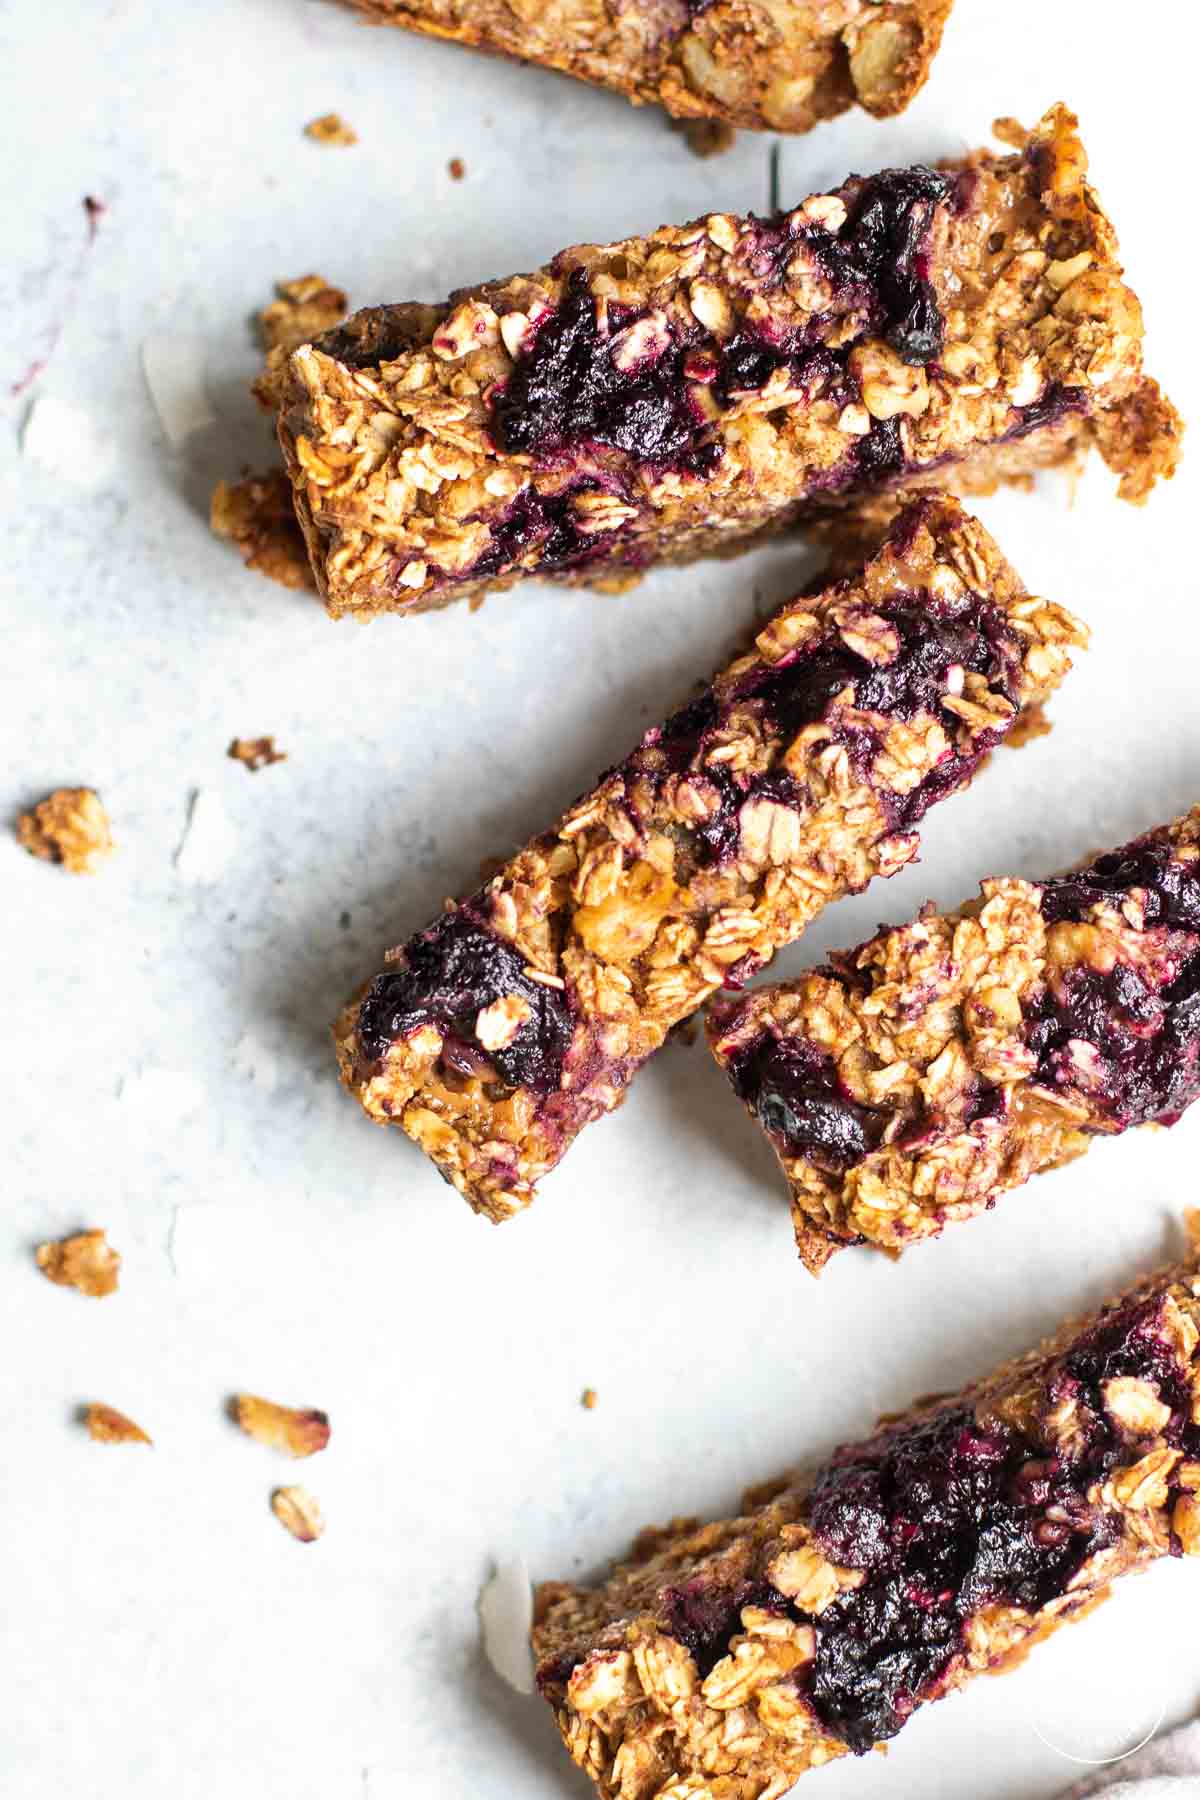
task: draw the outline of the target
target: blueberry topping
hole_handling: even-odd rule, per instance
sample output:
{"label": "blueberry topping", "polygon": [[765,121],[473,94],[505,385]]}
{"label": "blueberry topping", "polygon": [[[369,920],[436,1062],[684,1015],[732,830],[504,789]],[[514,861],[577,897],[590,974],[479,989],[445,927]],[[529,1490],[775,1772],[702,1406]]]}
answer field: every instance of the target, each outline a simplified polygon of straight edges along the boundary
{"label": "blueberry topping", "polygon": [[1152,1383],[1172,1412],[1166,1440],[1193,1455],[1200,1429],[1190,1422],[1190,1392],[1162,1330],[1161,1299],[1115,1308],[1049,1372],[1048,1399],[1075,1402],[1073,1454],[1031,1457],[1028,1443],[1001,1426],[981,1431],[970,1408],[954,1405],[916,1428],[901,1426],[839,1453],[814,1488],[809,1521],[823,1550],[835,1563],[868,1571],[864,1587],[841,1594],[819,1617],[810,1695],[819,1717],[860,1753],[892,1735],[963,1648],[963,1624],[987,1604],[1000,1602],[1038,1609],[1060,1593],[1085,1560],[1120,1535],[1116,1520],[1087,1501],[1088,1489],[1134,1452],[1104,1412],[1103,1384],[1116,1375],[1131,1375]]}
{"label": "blueberry topping", "polygon": [[1087,411],[1086,391],[1079,388],[1068,388],[1059,383],[1051,383],[1039,400],[1016,409],[1017,421],[1003,434],[1006,439],[1020,438],[1040,428],[1052,425],[1073,414],[1078,414]]}
{"label": "blueberry topping", "polygon": [[810,238],[835,289],[864,289],[883,325],[885,339],[905,361],[918,365],[934,359],[943,345],[944,325],[929,275],[929,238],[935,206],[948,200],[953,188],[949,178],[921,165],[908,169],[886,170],[862,183],[840,234],[817,232]]}
{"label": "blueberry topping", "polygon": [[[558,1087],[574,1027],[573,1008],[565,992],[530,978],[523,956],[470,914],[469,904],[445,915],[405,946],[403,960],[374,979],[364,997],[359,1013],[358,1040],[362,1054],[370,1061],[380,1061],[394,1042],[431,1023],[444,1035],[442,1063],[461,1074],[478,1074],[490,1068],[503,1083],[545,1096]],[[475,1021],[480,1011],[509,994],[517,996],[528,1005],[529,1015],[505,1048],[484,1052],[475,1035]]]}
{"label": "blueberry topping", "polygon": [[1193,864],[1177,861],[1166,841],[1150,838],[1102,856],[1085,869],[1043,884],[1041,910],[1047,923],[1078,922],[1097,904],[1120,905],[1125,896],[1137,896],[1147,928],[1180,933],[1172,956],[1163,957],[1164,984],[1154,987],[1152,971],[1117,962],[1109,972],[1083,966],[1068,969],[1048,984],[1029,1014],[1025,1038],[1038,1059],[1034,1080],[1047,1087],[1078,1087],[1121,1129],[1150,1121],[1171,1122],[1200,1095],[1200,873]]}
{"label": "blueberry topping", "polygon": [[729,1071],[736,1093],[751,1107],[782,1153],[791,1157],[804,1156],[830,1172],[840,1173],[862,1161],[880,1142],[888,1116],[854,1101],[841,1083],[833,1060],[808,1043],[787,1043],[766,1032],[730,1060]]}

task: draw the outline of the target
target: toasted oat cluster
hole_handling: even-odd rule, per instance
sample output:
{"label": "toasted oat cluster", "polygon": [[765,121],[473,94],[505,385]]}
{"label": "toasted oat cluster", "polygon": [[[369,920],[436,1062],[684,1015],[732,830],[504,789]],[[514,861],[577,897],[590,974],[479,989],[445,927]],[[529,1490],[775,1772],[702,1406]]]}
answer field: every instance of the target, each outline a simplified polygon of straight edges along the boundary
{"label": "toasted oat cluster", "polygon": [[325,1522],[319,1503],[303,1486],[293,1485],[276,1489],[271,1496],[271,1507],[276,1517],[292,1536],[302,1542],[309,1543],[317,1541],[324,1534]]}
{"label": "toasted oat cluster", "polygon": [[57,1285],[69,1286],[87,1297],[106,1297],[118,1291],[121,1255],[109,1242],[103,1229],[93,1229],[59,1240],[46,1242],[36,1248],[35,1257],[38,1267],[49,1280]]}
{"label": "toasted oat cluster", "polygon": [[249,476],[237,483],[219,482],[211,498],[210,525],[215,535],[232,542],[243,557],[246,567],[292,589],[314,588],[314,580],[302,532],[298,526],[292,501],[291,485],[283,468],[279,468]]}
{"label": "toasted oat cluster", "polygon": [[127,1443],[137,1443],[151,1445],[152,1441],[142,1428],[126,1415],[105,1403],[91,1403],[86,1409],[85,1423],[89,1436],[95,1441],[108,1444]]}
{"label": "toasted oat cluster", "polygon": [[953,0],[350,0],[370,19],[541,65],[616,91],[635,103],[657,103],[678,118],[715,120],[742,127],[802,133],[857,104],[879,117],[901,112],[925,81]]}
{"label": "toasted oat cluster", "polygon": [[742,1517],[701,1527],[689,1518],[644,1533],[607,1583],[594,1590],[553,1582],[539,1591],[533,1633],[539,1687],[554,1709],[566,1747],[608,1800],[775,1800],[804,1772],[848,1753],[862,1754],[894,1737],[917,1707],[1018,1662],[1036,1642],[1107,1597],[1111,1581],[1165,1555],[1200,1554],[1200,1277],[1195,1253],[956,1397],[919,1402],[905,1415],[881,1421],[874,1437],[841,1448],[812,1480],[793,1475],[746,1495]]}
{"label": "toasted oat cluster", "polygon": [[251,1394],[240,1394],[234,1397],[232,1408],[234,1417],[241,1429],[258,1442],[294,1458],[304,1458],[324,1450],[328,1444],[331,1432],[328,1415],[319,1409],[286,1407]]}
{"label": "toasted oat cluster", "polygon": [[29,812],[22,814],[17,821],[17,837],[23,848],[36,858],[59,863],[72,873],[95,874],[112,853],[114,846],[108,816],[98,795],[90,788],[58,789]]}
{"label": "toasted oat cluster", "polygon": [[277,750],[273,736],[266,736],[255,739],[233,738],[226,753],[230,759],[238,761],[250,774],[287,759],[287,753]]}
{"label": "toasted oat cluster", "polygon": [[260,391],[279,402],[279,433],[319,588],[332,616],[422,611],[536,574],[601,584],[634,577],[651,563],[733,552],[763,534],[884,496],[892,511],[910,488],[933,484],[978,492],[1097,447],[1134,501],[1175,468],[1181,422],[1141,367],[1141,306],[1122,280],[1115,235],[1090,186],[1074,115],[1057,106],[1011,156],[978,152],[940,170],[920,166],[859,178],[768,219],[717,214],[643,238],[566,250],[548,268],[458,293],[445,304],[371,308],[275,365]]}
{"label": "toasted oat cluster", "polygon": [[1200,1093],[1200,812],[1200,808],[1069,875],[1037,883],[1012,877],[984,881],[980,899],[944,916],[928,909],[910,925],[887,930],[797,981],[714,1006],[708,1025],[712,1047],[740,1097],[767,1132],[788,1177],[800,1256],[815,1274],[841,1246],[862,1242],[894,1253],[992,1205],[1000,1194],[1084,1152],[1096,1138],[1150,1122],[1172,1124]]}
{"label": "toasted oat cluster", "polygon": [[402,1126],[476,1210],[499,1222],[523,1207],[582,1127],[616,1107],[640,1064],[721,985],[737,986],[801,933],[824,904],[904,865],[918,850],[918,822],[933,803],[963,786],[1027,706],[1038,704],[1062,679],[1083,629],[1057,605],[1029,595],[984,530],[951,498],[926,495],[898,517],[877,553],[853,576],[784,607],[710,687],[644,736],[631,755],[481,887],[392,954],[388,966],[345,1011],[335,1029],[343,1078],[373,1120]]}

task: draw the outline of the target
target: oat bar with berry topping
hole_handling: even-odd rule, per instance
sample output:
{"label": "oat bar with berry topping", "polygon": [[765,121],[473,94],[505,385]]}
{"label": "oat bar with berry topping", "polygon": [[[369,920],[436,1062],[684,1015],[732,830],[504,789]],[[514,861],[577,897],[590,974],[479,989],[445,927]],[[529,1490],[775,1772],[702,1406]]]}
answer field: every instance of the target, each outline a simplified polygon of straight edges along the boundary
{"label": "oat bar with berry topping", "polygon": [[881,1419],[873,1437],[841,1447],[814,1477],[795,1474],[745,1495],[741,1517],[704,1526],[689,1518],[644,1532],[604,1586],[546,1583],[537,1594],[533,1635],[538,1685],[554,1709],[567,1749],[608,1800],[775,1800],[806,1770],[886,1744],[919,1707],[1020,1662],[1034,1644],[1108,1597],[1112,1581],[1165,1555],[1200,1554],[1200,1267],[1194,1252],[958,1395],[917,1401],[907,1414]]}
{"label": "oat bar with berry topping", "polygon": [[569,249],[546,270],[458,293],[448,305],[370,308],[294,354],[269,379],[279,406],[279,432],[318,585],[332,616],[418,612],[538,574],[613,585],[655,563],[735,551],[763,534],[922,484],[978,491],[1097,446],[1135,501],[1175,467],[1181,426],[1174,410],[1141,368],[1141,306],[1121,280],[1114,234],[1091,187],[1073,115],[1056,106],[1014,155],[974,154],[941,171],[920,167],[858,179],[769,220],[720,214],[613,246]]}
{"label": "oat bar with berry topping", "polygon": [[980,899],[944,916],[928,909],[912,924],[889,929],[796,981],[714,1006],[708,1024],[711,1047],[744,1104],[766,1131],[788,1178],[800,1257],[815,1274],[844,1245],[865,1243],[894,1253],[992,1205],[1000,1194],[1083,1153],[1097,1138],[1151,1122],[1171,1125],[1200,1094],[1200,813],[1200,808],[1073,873],[1037,883],[1008,877],[984,881]]}
{"label": "oat bar with berry topping", "polygon": [[917,824],[932,804],[964,785],[1016,718],[1058,684],[1084,631],[1061,607],[1029,595],[981,526],[952,498],[924,495],[899,516],[873,557],[856,574],[785,606],[704,692],[645,735],[634,752],[477,891],[407,942],[334,1028],[344,1080],[374,1121],[401,1125],[476,1210],[499,1222],[524,1207],[582,1127],[616,1107],[640,1064],[723,983],[737,985],[801,932],[825,904],[905,865],[918,850]]}
{"label": "oat bar with berry topping", "polygon": [[350,0],[371,20],[535,63],[616,91],[636,104],[655,103],[679,119],[717,121],[740,128],[801,132],[858,104],[879,118],[900,113],[926,82],[953,0]]}

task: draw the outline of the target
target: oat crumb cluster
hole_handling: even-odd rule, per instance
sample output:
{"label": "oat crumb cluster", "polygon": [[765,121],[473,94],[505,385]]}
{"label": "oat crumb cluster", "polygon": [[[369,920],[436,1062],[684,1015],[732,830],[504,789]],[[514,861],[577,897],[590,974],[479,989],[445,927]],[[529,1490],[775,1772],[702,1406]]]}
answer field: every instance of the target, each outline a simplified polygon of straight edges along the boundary
{"label": "oat crumb cluster", "polygon": [[887,1744],[918,1708],[1019,1662],[1035,1644],[1107,1598],[1113,1581],[1167,1556],[1200,1555],[1200,1268],[1194,1251],[1187,1261],[1141,1282],[1088,1319],[1069,1323],[1051,1340],[955,1396],[919,1401],[904,1415],[882,1419],[872,1437],[841,1447],[814,1477],[791,1475],[746,1494],[740,1517],[706,1525],[685,1518],[642,1532],[627,1560],[598,1588],[547,1582],[537,1595],[533,1636],[539,1688],[551,1705],[568,1751],[608,1800],[777,1800],[807,1770]]}
{"label": "oat crumb cluster", "polygon": [[678,119],[800,134],[856,105],[881,118],[901,112],[924,83],[940,42],[953,0],[633,0],[429,0],[350,0],[369,20],[520,59],[615,91],[634,103],[656,103]]}
{"label": "oat crumb cluster", "polygon": [[928,496],[911,503],[858,573],[784,607],[761,627],[752,649],[717,674],[709,687],[648,733],[628,758],[484,884],[391,954],[387,966],[347,1008],[335,1030],[343,1078],[373,1121],[401,1126],[475,1209],[498,1223],[520,1210],[583,1127],[616,1107],[643,1061],[721,986],[740,985],[803,931],[824,905],[904,866],[916,854],[924,812],[966,784],[1027,707],[1039,705],[1063,678],[1086,632],[1062,607],[1029,593],[981,526],[953,498]]}
{"label": "oat crumb cluster", "polygon": [[1075,115],[1058,105],[1007,155],[980,150],[936,169],[923,166],[858,177],[768,219],[719,213],[615,244],[574,246],[543,269],[458,292],[445,303],[369,307],[316,341],[274,351],[259,394],[277,404],[279,434],[318,587],[331,615],[412,614],[542,574],[573,582],[627,582],[653,564],[735,552],[769,531],[819,524],[866,503],[894,506],[922,484],[980,491],[1097,449],[1135,502],[1176,467],[1180,419],[1142,367],[1142,308],[1123,276],[1115,234],[1091,185]]}
{"label": "oat crumb cluster", "polygon": [[895,1253],[993,1205],[999,1195],[1083,1153],[1100,1138],[1146,1123],[1174,1123],[1200,1093],[1200,806],[1180,819],[1063,875],[1038,882],[1009,876],[985,880],[978,900],[942,916],[931,909],[790,983],[723,1000],[708,1015],[710,1044],[740,1098],[768,1134],[787,1176],[800,1255],[813,1273],[846,1244],[864,1243]]}

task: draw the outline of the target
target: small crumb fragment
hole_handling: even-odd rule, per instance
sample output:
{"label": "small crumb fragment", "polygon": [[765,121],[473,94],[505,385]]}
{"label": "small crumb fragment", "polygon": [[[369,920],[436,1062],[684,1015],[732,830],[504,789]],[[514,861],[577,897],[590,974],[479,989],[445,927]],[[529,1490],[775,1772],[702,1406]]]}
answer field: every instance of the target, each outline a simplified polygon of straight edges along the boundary
{"label": "small crumb fragment", "polygon": [[46,1242],[36,1248],[36,1263],[48,1280],[58,1285],[69,1286],[88,1297],[106,1297],[116,1292],[119,1285],[120,1255],[108,1242],[104,1229],[93,1229],[64,1239]]}
{"label": "small crumb fragment", "polygon": [[994,120],[991,128],[992,134],[997,140],[1018,151],[1023,150],[1029,141],[1030,133],[1015,118],[1006,115]]}
{"label": "small crumb fragment", "polygon": [[214,534],[235,544],[247,568],[294,590],[316,588],[305,543],[294,513],[291,484],[284,470],[279,469],[260,475],[251,475],[235,485],[221,481],[211,496],[210,524]]}
{"label": "small crumb fragment", "polygon": [[533,1595],[528,1569],[523,1558],[518,1557],[499,1564],[481,1591],[478,1602],[484,1652],[492,1669],[516,1691],[528,1694],[534,1691],[534,1669],[530,1635],[533,1618]]}
{"label": "small crumb fragment", "polygon": [[139,1443],[151,1445],[153,1440],[130,1418],[117,1410],[102,1403],[92,1403],[86,1409],[85,1422],[88,1433],[93,1440],[103,1443]]}
{"label": "small crumb fragment", "polygon": [[688,148],[695,156],[704,159],[727,152],[736,143],[736,130],[724,121],[706,118],[673,121],[684,138]]}
{"label": "small crumb fragment", "polygon": [[264,348],[268,350],[281,349],[289,353],[340,325],[348,312],[347,294],[316,273],[275,283],[276,299],[259,312],[258,323]]}
{"label": "small crumb fragment", "polygon": [[581,1397],[581,1404],[584,1409],[589,1410],[594,1410],[596,1406],[598,1397],[596,1391],[592,1387],[588,1387],[583,1390]]}
{"label": "small crumb fragment", "polygon": [[90,788],[58,789],[33,809],[18,818],[16,832],[19,842],[33,857],[62,864],[72,874],[94,874],[114,848],[108,816],[96,792]]}
{"label": "small crumb fragment", "polygon": [[240,1428],[257,1441],[297,1459],[307,1457],[324,1450],[330,1439],[330,1424],[327,1414],[317,1409],[288,1408],[252,1395],[241,1394],[234,1397],[233,1414]]}
{"label": "small crumb fragment", "polygon": [[1042,703],[1035,703],[1024,708],[1018,715],[1004,740],[1007,747],[1016,749],[1050,733],[1053,727]]}
{"label": "small crumb fragment", "polygon": [[236,833],[220,802],[214,794],[196,789],[190,799],[188,817],[183,836],[174,858],[175,868],[185,880],[199,882],[217,880],[224,871],[236,847]]}
{"label": "small crumb fragment", "polygon": [[314,119],[305,126],[305,134],[315,141],[324,145],[347,147],[352,146],[358,142],[357,134],[335,111]]}
{"label": "small crumb fragment", "polygon": [[448,173],[451,179],[457,182],[463,180],[466,174],[466,165],[462,158],[455,156],[449,160],[447,167]]}
{"label": "small crumb fragment", "polygon": [[107,204],[90,194],[83,196],[82,204],[86,221],[89,242],[94,242],[97,234],[99,222],[108,210]]}
{"label": "small crumb fragment", "polygon": [[228,757],[241,763],[251,773],[273,764],[287,760],[287,753],[276,750],[273,736],[266,736],[255,739],[232,739],[227,752]]}
{"label": "small crumb fragment", "polygon": [[271,1496],[271,1506],[275,1515],[288,1531],[300,1542],[311,1543],[320,1538],[325,1530],[325,1524],[318,1502],[305,1488],[297,1485],[276,1489]]}

